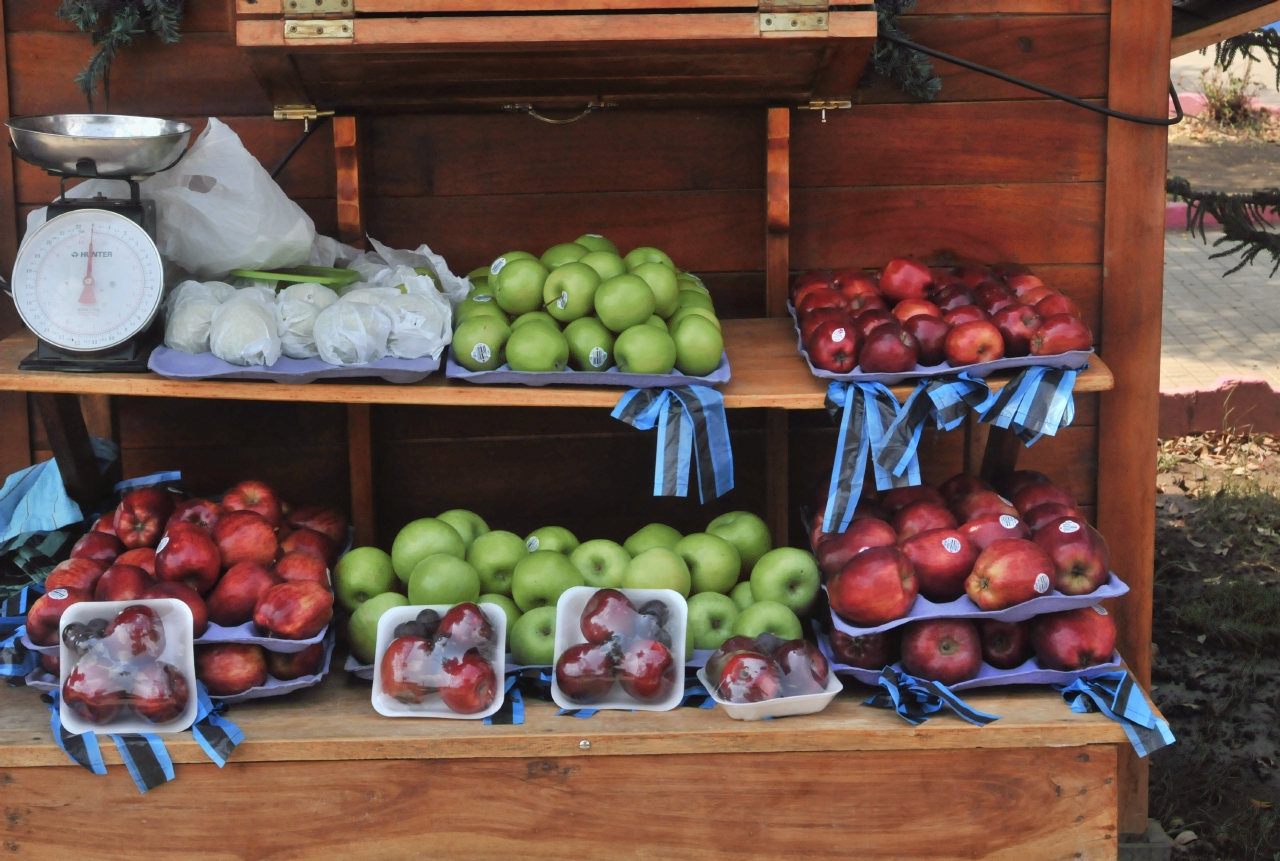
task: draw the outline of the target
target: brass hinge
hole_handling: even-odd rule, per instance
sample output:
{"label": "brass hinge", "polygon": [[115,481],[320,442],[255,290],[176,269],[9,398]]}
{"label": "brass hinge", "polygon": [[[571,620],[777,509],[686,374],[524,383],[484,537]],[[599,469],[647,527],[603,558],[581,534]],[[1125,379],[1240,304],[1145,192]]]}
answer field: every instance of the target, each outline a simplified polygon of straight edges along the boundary
{"label": "brass hinge", "polygon": [[289,19],[284,22],[284,37],[287,42],[321,41],[334,42],[342,41],[349,42],[354,38],[354,19]]}
{"label": "brass hinge", "polygon": [[279,121],[295,121],[300,120],[304,122],[304,131],[309,129],[310,123],[322,117],[332,117],[336,113],[331,110],[320,111],[313,105],[280,105],[273,108],[273,119]]}
{"label": "brass hinge", "polygon": [[798,106],[798,110],[812,110],[821,111],[821,122],[826,123],[826,110],[850,109],[852,105],[851,101],[847,100],[812,100],[807,104]]}
{"label": "brass hinge", "polygon": [[811,32],[828,30],[828,11],[814,12],[776,11],[760,11],[759,16],[759,28],[761,33],[772,32]]}
{"label": "brass hinge", "polygon": [[351,16],[355,11],[355,0],[283,0],[284,17],[289,18],[320,18],[336,16]]}

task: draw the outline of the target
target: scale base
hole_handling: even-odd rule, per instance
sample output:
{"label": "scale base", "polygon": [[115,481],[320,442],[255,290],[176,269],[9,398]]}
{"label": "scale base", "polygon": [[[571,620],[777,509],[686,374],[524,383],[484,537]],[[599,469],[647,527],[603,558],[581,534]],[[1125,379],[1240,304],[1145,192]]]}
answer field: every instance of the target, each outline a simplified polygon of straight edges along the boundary
{"label": "scale base", "polygon": [[127,343],[111,350],[93,354],[80,354],[61,350],[39,339],[37,350],[19,362],[19,371],[50,371],[92,373],[147,373],[150,353],[159,344],[158,327],[154,326],[150,330]]}

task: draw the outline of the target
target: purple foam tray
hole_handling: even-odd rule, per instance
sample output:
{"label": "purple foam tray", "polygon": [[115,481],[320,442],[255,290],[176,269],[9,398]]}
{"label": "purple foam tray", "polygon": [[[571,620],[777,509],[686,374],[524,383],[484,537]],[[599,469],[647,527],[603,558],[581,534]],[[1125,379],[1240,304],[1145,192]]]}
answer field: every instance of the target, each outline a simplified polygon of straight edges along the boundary
{"label": "purple foam tray", "polygon": [[305,384],[321,379],[362,378],[375,377],[394,384],[415,384],[439,368],[440,360],[427,356],[416,359],[402,359],[390,356],[362,365],[343,366],[330,364],[318,358],[296,359],[281,356],[272,366],[238,366],[224,361],[209,353],[191,354],[159,345],[152,353],[148,362],[148,368],[166,379],[197,380],[212,379],[266,381],[290,384]]}
{"label": "purple foam tray", "polygon": [[254,699],[280,696],[318,684],[329,671],[334,645],[334,637],[329,637],[325,642],[325,652],[322,667],[318,673],[287,681],[279,680],[269,676],[266,685],[251,688],[239,694],[227,696],[216,696],[210,695],[211,699],[227,703],[236,703]]}
{"label": "purple foam tray", "polygon": [[624,373],[614,367],[602,372],[591,372],[568,370],[557,372],[521,372],[511,370],[508,364],[492,371],[472,372],[457,364],[450,351],[446,366],[446,377],[482,384],[524,385],[529,386],[561,385],[616,386],[631,388],[673,387],[683,385],[714,386],[729,382],[731,376],[727,353],[722,353],[720,364],[710,374],[700,377],[691,377],[674,370],[670,374],[656,375]]}
{"label": "purple foam tray", "polygon": [[833,627],[850,636],[863,636],[889,630],[911,622],[924,619],[945,618],[987,619],[1011,622],[1024,621],[1038,615],[1092,606],[1103,600],[1120,597],[1128,592],[1129,588],[1114,573],[1110,573],[1108,581],[1095,591],[1084,595],[1066,595],[1056,590],[1047,594],[1002,610],[994,611],[983,611],[966,595],[952,602],[937,604],[918,595],[907,616],[870,628],[855,627],[836,616],[833,610],[830,614]]}
{"label": "purple foam tray", "polygon": [[808,365],[813,375],[820,378],[845,382],[868,382],[892,385],[908,380],[966,373],[975,378],[982,378],[1001,370],[1040,366],[1077,370],[1083,367],[1094,353],[1092,349],[1085,351],[1071,351],[1049,356],[1028,356],[1013,358],[1004,358],[988,362],[953,367],[945,361],[940,365],[928,367],[919,365],[913,370],[901,373],[863,373],[857,369],[849,373],[841,374],[816,368],[811,361],[800,338],[800,329],[794,308],[788,304],[797,336],[797,349]]}
{"label": "purple foam tray", "polygon": [[[1077,671],[1046,670],[1040,667],[1034,657],[1020,666],[1009,670],[999,670],[983,662],[978,677],[948,686],[953,691],[1008,685],[1050,685],[1067,684],[1080,678],[1090,678],[1122,668],[1121,658],[1118,652],[1114,652],[1110,662]],[[834,657],[827,637],[815,626],[819,647],[837,675],[850,676],[867,685],[876,686],[882,671],[857,668],[839,663]],[[901,663],[893,665],[896,670],[903,672]]]}
{"label": "purple foam tray", "polygon": [[210,622],[204,634],[193,641],[195,645],[207,645],[233,643],[259,645],[267,651],[283,653],[293,653],[301,651],[309,646],[321,641],[329,630],[328,624],[316,636],[303,640],[292,640],[260,636],[256,633],[255,624],[251,621],[235,627],[223,627]]}
{"label": "purple foam tray", "polygon": [[[362,664],[349,654],[343,668],[347,673],[364,680],[371,681],[374,673],[374,664]],[[692,659],[685,664],[686,667],[695,668],[702,668],[715,650],[695,650]],[[515,664],[508,652],[505,671],[508,675],[529,667]],[[550,669],[550,665],[543,665],[537,668]]]}

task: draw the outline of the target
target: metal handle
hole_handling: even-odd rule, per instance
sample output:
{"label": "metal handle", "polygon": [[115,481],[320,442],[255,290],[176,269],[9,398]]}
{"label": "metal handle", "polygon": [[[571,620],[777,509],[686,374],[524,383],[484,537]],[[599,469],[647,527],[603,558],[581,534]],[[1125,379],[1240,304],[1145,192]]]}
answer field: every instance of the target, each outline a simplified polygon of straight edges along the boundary
{"label": "metal handle", "polygon": [[608,108],[617,107],[616,103],[608,102],[590,102],[580,114],[566,119],[556,119],[544,116],[536,111],[531,104],[523,103],[504,104],[503,109],[509,112],[523,113],[545,123],[560,125],[572,123],[582,119],[592,113]]}

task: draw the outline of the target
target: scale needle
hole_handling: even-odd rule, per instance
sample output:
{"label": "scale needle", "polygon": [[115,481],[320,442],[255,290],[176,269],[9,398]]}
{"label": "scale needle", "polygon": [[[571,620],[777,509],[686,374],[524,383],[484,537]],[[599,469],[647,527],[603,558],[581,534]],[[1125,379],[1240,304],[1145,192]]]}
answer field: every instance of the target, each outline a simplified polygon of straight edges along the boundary
{"label": "scale needle", "polygon": [[93,249],[94,243],[94,232],[91,226],[91,232],[87,255],[88,261],[85,276],[83,280],[84,288],[79,299],[79,303],[91,305],[96,304],[96,298],[94,290],[94,280],[92,274],[94,255]]}

